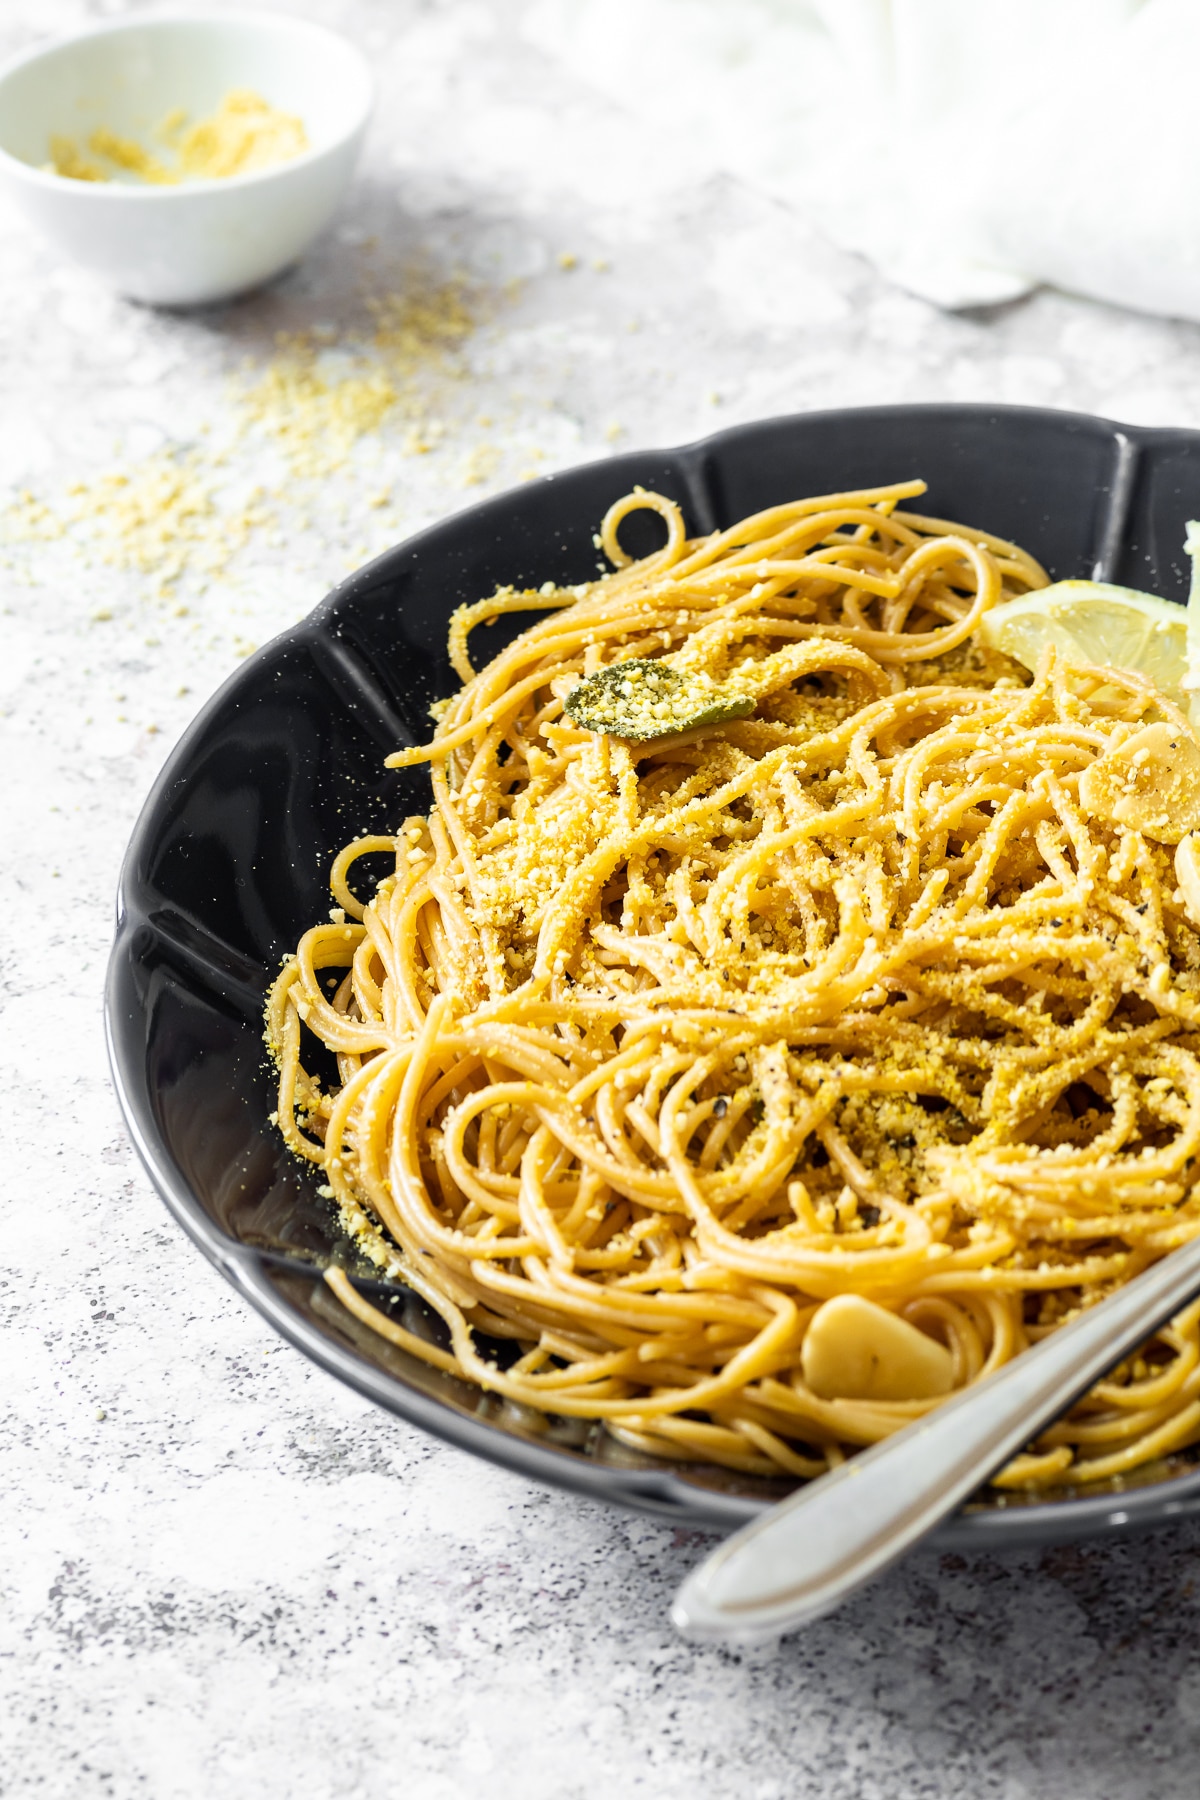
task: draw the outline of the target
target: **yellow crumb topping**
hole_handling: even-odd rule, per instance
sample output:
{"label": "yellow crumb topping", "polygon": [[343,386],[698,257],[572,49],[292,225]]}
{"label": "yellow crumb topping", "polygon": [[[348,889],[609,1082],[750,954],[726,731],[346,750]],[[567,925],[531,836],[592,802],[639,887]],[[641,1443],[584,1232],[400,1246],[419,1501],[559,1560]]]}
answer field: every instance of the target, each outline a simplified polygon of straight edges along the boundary
{"label": "yellow crumb topping", "polygon": [[228,92],[216,113],[184,130],[177,141],[182,179],[222,179],[290,161],[311,147],[301,118],[275,109],[260,95],[246,88]]}
{"label": "yellow crumb topping", "polygon": [[134,139],[122,137],[104,126],[94,130],[87,143],[93,155],[103,158],[125,172],[133,174],[149,184],[170,185],[178,179],[177,175]]}
{"label": "yellow crumb topping", "polygon": [[43,166],[48,171],[73,180],[96,182],[104,182],[109,178],[97,164],[88,160],[74,140],[56,133],[50,140],[51,159]]}
{"label": "yellow crumb topping", "polygon": [[51,137],[47,171],[75,180],[106,181],[112,177],[105,165],[152,185],[171,185],[194,180],[225,179],[276,165],[294,158],[310,147],[303,120],[276,108],[250,88],[230,90],[214,114],[188,126],[188,116],[182,108],[173,109],[159,126],[158,135],[174,154],[174,163],[167,163],[134,138],[124,137],[106,127],[98,127],[88,138],[87,149],[97,161],[90,161],[73,138],[57,134]]}
{"label": "yellow crumb topping", "polygon": [[357,441],[393,422],[407,427],[402,444],[407,455],[426,455],[445,436],[446,424],[433,404],[438,387],[464,376],[459,353],[476,322],[462,283],[453,281],[440,286],[368,298],[373,330],[356,338],[346,335],[339,344],[326,341],[316,332],[280,333],[269,366],[238,395],[242,416],[274,437],[293,474],[309,478],[323,476],[344,465]]}
{"label": "yellow crumb topping", "polygon": [[[340,330],[333,326],[280,334],[266,363],[243,371],[232,385],[230,414],[218,436],[160,450],[47,495],[24,487],[0,504],[0,547],[69,539],[88,560],[146,575],[161,598],[174,596],[182,580],[219,577],[250,540],[280,526],[280,508],[311,503],[318,487],[351,466],[361,441],[391,437],[393,449],[408,457],[425,455],[453,432],[448,390],[465,379],[464,345],[476,326],[478,301],[459,280],[437,284],[414,277],[406,291],[366,297],[369,324]],[[256,442],[273,444],[284,469],[247,495],[237,480],[237,452]],[[391,501],[389,484],[375,471],[366,506],[380,519]],[[475,481],[487,478],[480,463]]]}

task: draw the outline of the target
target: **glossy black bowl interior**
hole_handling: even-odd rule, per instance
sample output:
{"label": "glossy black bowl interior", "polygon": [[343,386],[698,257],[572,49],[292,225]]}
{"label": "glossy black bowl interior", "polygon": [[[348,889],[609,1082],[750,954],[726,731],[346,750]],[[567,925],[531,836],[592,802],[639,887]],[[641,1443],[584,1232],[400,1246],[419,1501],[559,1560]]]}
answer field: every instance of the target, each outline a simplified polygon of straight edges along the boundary
{"label": "glossy black bowl interior", "polygon": [[[135,829],[124,868],[107,1000],[112,1066],[132,1137],[168,1207],[199,1247],[289,1341],[371,1399],[466,1448],[542,1479],[694,1524],[739,1524],[786,1489],[712,1467],[666,1464],[628,1452],[595,1427],[545,1419],[470,1389],[367,1333],[334,1300],[319,1271],[336,1259],[412,1329],[437,1334],[418,1300],[361,1269],[313,1175],[285,1153],[271,1125],[272,1081],[262,1041],[262,1004],[269,979],[306,927],[328,912],[327,869],[336,850],[360,831],[387,830],[428,800],[423,771],[386,772],[385,754],[428,735],[428,703],[456,687],[444,650],[450,612],[504,584],[578,583],[596,572],[593,532],[610,503],[637,483],[678,499],[696,533],[789,498],[922,476],[930,488],[919,509],[1017,539],[1058,577],[1091,576],[1185,598],[1184,520],[1200,510],[1200,433],[1135,430],[1088,417],[1033,409],[941,406],[824,412],[742,426],[682,450],[629,454],[541,481],[477,506],[378,558],[338,588],[301,625],[255,654],[207,705],[170,757]],[[941,1531],[940,1542],[1039,1540],[1125,1527],[1200,1508],[1200,1474],[1185,1457],[1150,1472],[1120,1494],[1066,1494],[1030,1505],[986,1493]],[[649,550],[660,527],[644,515],[624,528],[630,549]],[[476,638],[476,656],[505,637],[500,625]]]}

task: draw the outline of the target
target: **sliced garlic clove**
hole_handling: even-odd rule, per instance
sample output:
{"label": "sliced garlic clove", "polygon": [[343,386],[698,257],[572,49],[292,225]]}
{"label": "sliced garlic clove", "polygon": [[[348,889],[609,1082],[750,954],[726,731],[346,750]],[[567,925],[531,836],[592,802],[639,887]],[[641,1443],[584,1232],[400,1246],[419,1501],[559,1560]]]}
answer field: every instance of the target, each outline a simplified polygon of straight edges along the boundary
{"label": "sliced garlic clove", "polygon": [[1191,735],[1163,722],[1146,726],[1092,763],[1080,777],[1079,794],[1083,810],[1090,816],[1135,829],[1158,842],[1175,845],[1189,832],[1200,828],[1200,746]]}
{"label": "sliced garlic clove", "polygon": [[841,1295],[824,1302],[816,1311],[805,1334],[801,1352],[802,1371],[807,1385],[819,1398],[897,1401],[933,1398],[951,1391],[954,1360],[947,1348],[898,1315],[857,1295]]}
{"label": "sliced garlic clove", "polygon": [[1185,912],[1189,920],[1196,929],[1200,931],[1200,837],[1194,831],[1181,839],[1175,852],[1174,867]]}

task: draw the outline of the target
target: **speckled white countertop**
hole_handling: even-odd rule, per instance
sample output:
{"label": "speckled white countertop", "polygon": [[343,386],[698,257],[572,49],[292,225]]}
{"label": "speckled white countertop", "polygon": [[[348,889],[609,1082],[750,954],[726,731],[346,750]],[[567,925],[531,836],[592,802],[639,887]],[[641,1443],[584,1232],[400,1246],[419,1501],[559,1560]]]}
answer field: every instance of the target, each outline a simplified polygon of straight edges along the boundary
{"label": "speckled white countertop", "polygon": [[[251,646],[289,624],[367,552],[528,473],[790,409],[887,400],[986,399],[1071,406],[1147,423],[1200,425],[1200,329],[1129,316],[1050,293],[986,315],[948,317],[892,288],[788,214],[706,167],[703,145],[660,141],[544,60],[520,0],[316,0],[300,9],[344,30],[370,50],[383,95],[364,167],[339,228],[273,291],[193,317],[156,314],[107,297],[7,219],[0,234],[0,483],[64,507],[67,488],[173,448],[223,441],[239,369],[261,367],[278,330],[343,330],[363,317],[362,296],[465,273],[479,314],[431,451],[405,454],[399,425],[361,444],[348,467],[281,500],[278,456],[260,434],[232,442],[227,480],[276,496],[224,574],[185,577],[165,599],[150,578],[48,537],[0,545],[0,715],[4,904],[0,998],[7,1176],[0,1250],[3,1544],[0,1571],[0,1791],[6,1796],[403,1797],[407,1800],[692,1800],[1195,1800],[1200,1739],[1200,1527],[1005,1559],[920,1556],[838,1615],[782,1647],[735,1655],[683,1646],[666,1623],[670,1592],[704,1541],[537,1487],[434,1442],[340,1389],[272,1335],[183,1241],[133,1158],[106,1077],[99,1003],[120,852],[161,758],[201,701]],[[121,9],[102,2],[8,0],[0,9],[0,51]]]}

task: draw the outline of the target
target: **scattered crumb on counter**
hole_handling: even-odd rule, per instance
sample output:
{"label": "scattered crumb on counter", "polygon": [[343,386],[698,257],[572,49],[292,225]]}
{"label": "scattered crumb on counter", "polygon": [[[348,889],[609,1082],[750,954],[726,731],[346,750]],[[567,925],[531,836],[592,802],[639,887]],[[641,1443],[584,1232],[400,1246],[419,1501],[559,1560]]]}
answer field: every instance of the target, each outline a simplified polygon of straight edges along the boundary
{"label": "scattered crumb on counter", "polygon": [[332,347],[319,332],[280,334],[269,367],[237,395],[243,417],[275,437],[294,474],[312,478],[344,466],[355,444],[394,417],[409,427],[402,446],[408,455],[426,455],[446,434],[446,424],[434,404],[439,388],[464,376],[459,352],[476,325],[475,311],[461,282],[453,282],[373,297],[366,302],[375,328],[367,335],[347,334],[337,346],[337,359],[321,355]]}
{"label": "scattered crumb on counter", "polygon": [[[158,598],[173,598],[184,577],[198,594],[204,577],[220,577],[250,539],[279,548],[279,509],[310,497],[311,485],[348,468],[360,440],[390,432],[392,454],[424,456],[453,436],[445,414],[448,389],[467,374],[461,349],[477,323],[478,304],[460,280],[439,284],[416,278],[407,290],[371,296],[365,301],[370,324],[340,331],[333,323],[277,336],[273,355],[231,382],[232,413],[216,440],[202,432],[189,446],[164,449],[60,489],[53,498],[20,487],[0,510],[0,546],[68,539],[87,560],[147,575]],[[248,493],[236,480],[237,449],[256,437],[274,441],[287,472]],[[489,479],[500,457],[490,444],[466,458],[460,479],[470,486]],[[374,468],[366,505],[381,528],[394,523],[385,513],[394,496]],[[307,530],[310,520],[305,510],[296,525]],[[92,619],[111,616],[101,607]]]}

